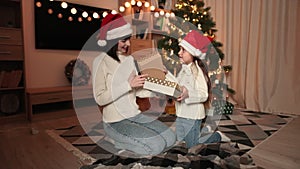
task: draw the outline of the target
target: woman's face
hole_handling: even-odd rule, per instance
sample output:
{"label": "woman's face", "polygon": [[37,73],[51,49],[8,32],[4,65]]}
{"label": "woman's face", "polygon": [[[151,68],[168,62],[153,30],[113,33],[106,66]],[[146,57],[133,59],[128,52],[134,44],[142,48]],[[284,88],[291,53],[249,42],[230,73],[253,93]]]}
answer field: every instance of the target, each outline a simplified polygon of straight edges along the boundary
{"label": "woman's face", "polygon": [[182,47],[180,45],[180,50],[178,54],[180,59],[181,63],[186,64],[188,64],[193,62],[193,56],[187,51]]}
{"label": "woman's face", "polygon": [[120,40],[118,42],[118,51],[124,54],[126,54],[128,52],[130,45],[130,37],[122,40]]}

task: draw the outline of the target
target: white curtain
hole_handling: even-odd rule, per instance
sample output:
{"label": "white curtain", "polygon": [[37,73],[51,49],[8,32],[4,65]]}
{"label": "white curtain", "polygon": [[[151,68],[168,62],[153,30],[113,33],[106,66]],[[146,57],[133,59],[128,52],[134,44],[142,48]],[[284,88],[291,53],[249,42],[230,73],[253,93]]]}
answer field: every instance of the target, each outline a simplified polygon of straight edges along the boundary
{"label": "white curtain", "polygon": [[233,69],[227,81],[230,87],[234,89],[236,93],[233,98],[237,102],[238,106],[251,110],[275,113],[288,113],[300,115],[300,75],[298,75],[298,68],[300,68],[300,56],[297,51],[300,50],[300,0],[204,0],[206,7],[211,6],[211,14],[216,24],[218,31],[215,38],[223,44],[223,51],[225,55],[225,65],[232,65]]}

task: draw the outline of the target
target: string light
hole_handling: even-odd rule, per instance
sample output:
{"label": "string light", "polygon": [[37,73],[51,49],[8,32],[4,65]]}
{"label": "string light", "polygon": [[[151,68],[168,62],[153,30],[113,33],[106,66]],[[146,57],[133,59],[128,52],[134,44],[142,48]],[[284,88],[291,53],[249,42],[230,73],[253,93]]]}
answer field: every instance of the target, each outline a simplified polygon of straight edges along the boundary
{"label": "string light", "polygon": [[68,17],[68,19],[70,22],[74,20],[73,19],[70,15],[70,17]]}
{"label": "string light", "polygon": [[62,8],[66,9],[68,6],[69,5],[65,2],[62,2],[61,5]]}
{"label": "string light", "polygon": [[153,6],[150,6],[150,10],[153,11],[155,10],[155,6],[151,5]]}
{"label": "string light", "polygon": [[[49,2],[43,2],[46,3],[52,3],[55,5],[59,5],[55,7],[52,5],[51,5],[56,11],[57,7],[61,7],[63,9],[69,9],[70,14],[68,14],[65,12],[54,11],[58,13],[56,13],[57,18],[62,19],[62,18],[66,18],[66,20],[71,21],[69,22],[76,20],[74,17],[69,15],[76,15],[78,12],[78,10],[81,14],[81,16],[78,16],[77,20],[79,21],[77,22],[82,22],[84,17],[87,21],[92,21],[93,17],[95,19],[100,19],[100,14],[105,17],[110,10],[98,12],[96,11],[88,11],[84,10],[77,6],[72,4],[73,3],[68,3],[64,1],[60,2],[52,0],[47,1]],[[48,7],[47,11],[49,15],[54,13],[53,9]],[[42,3],[37,1],[35,5],[39,8],[43,7],[42,6]],[[110,11],[113,13],[118,13],[115,11]],[[43,6],[48,6],[48,4],[47,4]]]}
{"label": "string light", "polygon": [[72,14],[76,14],[77,12],[76,8],[72,8],[71,11]]}
{"label": "string light", "polygon": [[85,10],[82,14],[83,17],[86,18],[88,17],[88,14]]}
{"label": "string light", "polygon": [[147,8],[151,5],[150,4],[149,2],[145,2],[144,6]]}
{"label": "string light", "polygon": [[138,1],[137,4],[138,7],[141,7],[142,6],[142,2],[140,1]]}
{"label": "string light", "polygon": [[36,2],[36,6],[39,7],[43,6],[42,5],[42,3],[40,2]]}
{"label": "string light", "polygon": [[107,16],[108,14],[108,12],[103,12],[102,16],[103,18]]}
{"label": "string light", "polygon": [[132,6],[136,4],[136,1],[135,0],[131,0],[131,4]]}
{"label": "string light", "polygon": [[125,11],[125,7],[124,6],[120,6],[119,9],[120,12],[124,12]]}
{"label": "string light", "polygon": [[132,5],[128,2],[125,2],[124,6],[127,8],[128,8]]}
{"label": "string light", "polygon": [[98,19],[99,18],[99,14],[96,12],[93,13],[93,18]]}
{"label": "string light", "polygon": [[51,8],[49,9],[48,10],[48,14],[53,14],[53,10]]}

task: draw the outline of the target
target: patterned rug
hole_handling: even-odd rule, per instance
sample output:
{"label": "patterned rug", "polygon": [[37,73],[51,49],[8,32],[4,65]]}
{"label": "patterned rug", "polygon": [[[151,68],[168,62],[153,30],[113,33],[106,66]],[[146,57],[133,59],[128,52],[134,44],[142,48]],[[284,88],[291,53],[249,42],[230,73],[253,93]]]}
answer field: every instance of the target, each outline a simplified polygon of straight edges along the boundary
{"label": "patterned rug", "polygon": [[[228,137],[231,139],[231,143],[223,143],[203,145],[196,146],[188,150],[183,146],[178,145],[161,155],[154,156],[150,159],[143,159],[123,158],[120,156],[116,156],[101,147],[114,147],[106,138],[103,129],[102,124],[96,125],[88,134],[83,130],[81,126],[71,126],[67,128],[62,128],[47,131],[49,135],[53,137],[56,141],[65,147],[69,151],[80,158],[85,168],[98,168],[110,166],[116,168],[139,168],[148,168],[145,166],[152,166],[149,168],[161,167],[202,168],[252,168],[250,167],[257,168],[251,159],[247,152],[285,125],[294,118],[294,116],[281,114],[278,115],[265,113],[240,110],[236,109],[231,115],[212,116],[207,119],[205,123],[212,126],[216,125],[217,129],[223,132]],[[171,127],[176,118],[174,115],[162,114],[158,119]],[[98,145],[93,141],[98,140]]]}

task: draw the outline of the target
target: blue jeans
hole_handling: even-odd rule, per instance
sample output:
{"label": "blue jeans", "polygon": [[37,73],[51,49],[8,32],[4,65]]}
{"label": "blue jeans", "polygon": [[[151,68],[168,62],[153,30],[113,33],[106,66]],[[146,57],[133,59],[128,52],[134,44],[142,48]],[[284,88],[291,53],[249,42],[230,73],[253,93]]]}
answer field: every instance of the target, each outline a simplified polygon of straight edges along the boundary
{"label": "blue jeans", "polygon": [[221,137],[218,133],[214,133],[206,134],[207,135],[202,134],[200,130],[201,126],[202,120],[197,119],[199,120],[190,119],[178,117],[176,119],[176,128],[177,140],[180,141],[185,141],[187,148],[189,148],[198,144],[209,143],[221,142]]}
{"label": "blue jeans", "polygon": [[162,152],[167,148],[171,146],[175,143],[176,139],[175,133],[167,126],[161,122],[148,116],[141,114],[137,115],[137,116],[117,122],[113,123],[104,123],[104,129],[106,133],[109,137],[115,141],[115,147],[119,149],[124,149],[129,150],[141,155],[154,155],[158,154]]}

